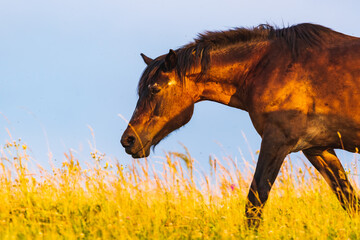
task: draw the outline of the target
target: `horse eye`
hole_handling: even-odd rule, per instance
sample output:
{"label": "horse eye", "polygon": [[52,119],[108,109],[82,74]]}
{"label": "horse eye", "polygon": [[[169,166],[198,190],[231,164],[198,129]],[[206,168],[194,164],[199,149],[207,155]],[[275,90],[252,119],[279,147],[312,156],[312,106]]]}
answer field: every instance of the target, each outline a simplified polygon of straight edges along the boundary
{"label": "horse eye", "polygon": [[158,84],[154,84],[150,86],[149,87],[151,94],[155,94],[159,93],[161,89],[159,85]]}

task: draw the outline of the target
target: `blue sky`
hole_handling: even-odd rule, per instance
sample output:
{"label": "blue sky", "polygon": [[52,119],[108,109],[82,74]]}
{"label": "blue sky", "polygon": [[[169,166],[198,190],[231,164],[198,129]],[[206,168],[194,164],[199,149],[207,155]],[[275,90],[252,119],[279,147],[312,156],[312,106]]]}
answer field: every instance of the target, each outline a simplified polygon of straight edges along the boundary
{"label": "blue sky", "polygon": [[[118,115],[119,113],[129,120],[137,100],[136,89],[139,78],[145,66],[140,56],[141,51],[152,58],[165,53],[171,48],[175,49],[191,41],[199,33],[209,30],[224,30],[234,27],[250,27],[265,23],[281,26],[305,22],[318,23],[350,35],[360,36],[359,21],[360,2],[354,1],[297,0],[275,1],[188,0],[176,1],[116,1],[70,0],[56,1],[42,0],[34,1],[16,0],[8,1],[0,0],[0,144],[4,144],[8,137],[7,128],[15,139],[20,138],[29,145],[31,156],[41,164],[46,166],[48,161],[48,151],[52,151],[54,162],[63,160],[63,153],[72,148],[81,162],[90,160],[89,142],[93,141],[88,125],[94,130],[97,149],[125,164],[130,162],[131,158],[126,155],[119,142],[121,136],[127,125]],[[248,145],[253,153],[260,147],[260,139],[253,128],[246,112],[210,102],[204,102],[196,105],[194,116],[188,125],[171,135],[158,145],[151,158],[156,159],[164,155],[164,151],[182,151],[181,143],[188,147],[192,155],[203,165],[207,165],[209,154],[221,157],[229,155],[240,160],[239,148],[247,159],[252,160]],[[345,154],[346,158],[353,159],[353,155]],[[244,140],[242,132],[247,137],[248,143]]]}

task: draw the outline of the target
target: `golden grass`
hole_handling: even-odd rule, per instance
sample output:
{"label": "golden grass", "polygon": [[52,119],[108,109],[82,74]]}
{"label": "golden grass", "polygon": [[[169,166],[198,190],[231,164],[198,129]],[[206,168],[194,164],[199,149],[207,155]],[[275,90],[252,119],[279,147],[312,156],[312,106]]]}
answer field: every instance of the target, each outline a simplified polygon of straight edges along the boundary
{"label": "golden grass", "polygon": [[96,151],[90,154],[87,168],[82,167],[71,153],[65,155],[65,160],[59,168],[54,167],[49,171],[39,166],[31,172],[28,166],[32,161],[28,154],[27,146],[17,141],[7,143],[1,147],[0,176],[0,239],[360,239],[360,217],[357,215],[351,218],[340,206],[335,196],[319,175],[311,167],[295,168],[288,159],[276,182],[264,211],[264,218],[258,232],[247,230],[244,212],[246,197],[251,176],[252,166],[248,163],[237,163],[231,159],[210,159],[210,173],[201,173],[194,166],[194,162],[189,153],[168,153],[165,159],[158,162],[147,160],[135,160],[126,166],[116,163],[111,164],[103,155]]}

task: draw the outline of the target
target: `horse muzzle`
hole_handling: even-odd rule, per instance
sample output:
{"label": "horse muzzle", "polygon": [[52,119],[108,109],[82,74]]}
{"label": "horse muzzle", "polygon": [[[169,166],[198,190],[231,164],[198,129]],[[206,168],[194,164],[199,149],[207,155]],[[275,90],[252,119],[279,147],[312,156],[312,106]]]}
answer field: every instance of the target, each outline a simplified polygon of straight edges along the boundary
{"label": "horse muzzle", "polygon": [[130,155],[134,158],[143,158],[149,156],[150,152],[151,141],[147,140],[143,141],[132,132],[132,130],[127,129],[122,136],[121,141],[120,141],[122,145],[125,149],[125,152]]}

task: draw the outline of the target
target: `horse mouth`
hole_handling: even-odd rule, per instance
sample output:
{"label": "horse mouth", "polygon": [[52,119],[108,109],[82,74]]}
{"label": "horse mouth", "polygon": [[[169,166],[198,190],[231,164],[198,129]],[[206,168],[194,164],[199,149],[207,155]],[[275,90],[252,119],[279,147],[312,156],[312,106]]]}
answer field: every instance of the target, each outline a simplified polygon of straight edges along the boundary
{"label": "horse mouth", "polygon": [[129,147],[125,148],[125,152],[130,155],[134,158],[141,158],[148,157],[150,153],[150,141],[146,142],[141,148],[137,150],[131,147]]}

